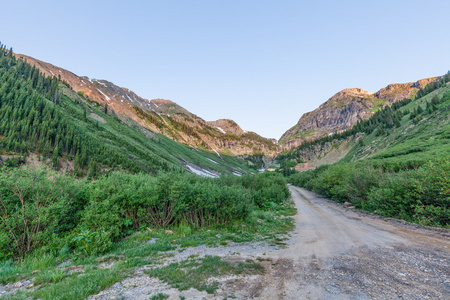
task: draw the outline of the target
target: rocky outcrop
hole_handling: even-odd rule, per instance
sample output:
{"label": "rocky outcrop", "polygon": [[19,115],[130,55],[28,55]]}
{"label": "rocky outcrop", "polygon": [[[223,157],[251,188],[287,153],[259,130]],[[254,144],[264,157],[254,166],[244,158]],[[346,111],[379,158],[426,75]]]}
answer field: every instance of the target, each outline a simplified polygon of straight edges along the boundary
{"label": "rocky outcrop", "polygon": [[278,145],[271,140],[262,137],[252,132],[245,132],[233,120],[221,119],[209,123],[170,100],[162,99],[149,100],[139,96],[129,89],[118,86],[106,80],[91,79],[85,76],[79,76],[62,68],[46,63],[25,55],[15,54],[41,70],[46,76],[55,76],[64,81],[86,101],[92,101],[102,106],[106,106],[106,110],[111,114],[114,114],[126,123],[140,126],[139,130],[144,131],[149,130],[163,134],[176,141],[194,147],[231,155],[244,155],[263,154],[269,156],[275,156],[278,150]]}
{"label": "rocky outcrop", "polygon": [[239,125],[232,120],[226,119],[220,119],[216,121],[211,121],[207,122],[207,124],[216,128],[220,131],[225,134],[227,133],[231,133],[237,135],[242,135],[246,133]]}
{"label": "rocky outcrop", "polygon": [[391,84],[375,93],[372,94],[359,88],[345,89],[337,93],[315,110],[304,114],[300,119],[297,124],[284,133],[279,141],[284,149],[289,149],[300,145],[307,141],[311,141],[324,136],[340,132],[350,128],[360,120],[368,119],[377,109],[409,97],[419,89],[423,87],[430,82],[434,81],[438,77],[434,77],[403,84]]}
{"label": "rocky outcrop", "polygon": [[379,91],[373,94],[378,99],[386,99],[389,105],[397,101],[410,97],[412,92],[422,88],[429,83],[437,79],[437,77],[431,77],[433,78],[422,79],[417,81],[413,83],[397,84],[391,84],[386,87],[379,90]]}

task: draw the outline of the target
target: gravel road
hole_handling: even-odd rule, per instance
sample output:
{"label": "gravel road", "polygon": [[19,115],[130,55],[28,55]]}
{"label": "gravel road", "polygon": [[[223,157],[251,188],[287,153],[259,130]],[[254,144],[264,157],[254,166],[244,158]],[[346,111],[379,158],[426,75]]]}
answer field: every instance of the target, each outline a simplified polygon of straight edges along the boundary
{"label": "gravel road", "polygon": [[388,220],[360,212],[332,202],[304,189],[290,186],[290,191],[298,209],[296,217],[296,231],[287,248],[269,253],[272,261],[268,266],[266,275],[260,278],[259,282],[242,280],[242,285],[251,293],[239,293],[242,298],[249,297],[265,299],[444,299],[450,299],[450,231],[443,229],[429,229],[393,220]]}
{"label": "gravel road", "polygon": [[[171,288],[154,278],[149,278],[139,269],[134,277],[129,278],[92,298],[113,298],[146,299],[158,292],[166,293],[173,299],[177,299],[181,296],[187,299],[223,299],[227,297],[238,299],[450,299],[450,230],[426,228],[396,220],[386,219],[356,210],[323,198],[302,188],[290,186],[292,196],[299,213],[295,216],[296,228],[284,249],[279,249],[263,244],[252,244],[214,248],[202,248],[202,255],[218,255],[233,259],[264,258],[262,264],[266,270],[264,275],[241,277],[216,278],[220,283],[220,288],[213,296],[193,290],[181,292]],[[189,248],[187,253],[196,253],[196,248]],[[234,247],[239,247],[239,251],[235,251]]]}

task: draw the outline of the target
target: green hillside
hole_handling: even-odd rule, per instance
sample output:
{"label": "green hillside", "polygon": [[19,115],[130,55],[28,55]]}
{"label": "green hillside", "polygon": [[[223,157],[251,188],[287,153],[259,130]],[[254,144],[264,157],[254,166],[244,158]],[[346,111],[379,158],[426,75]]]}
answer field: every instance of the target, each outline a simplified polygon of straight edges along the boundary
{"label": "green hillside", "polygon": [[396,163],[400,166],[407,164],[411,166],[419,166],[425,162],[442,157],[444,157],[450,154],[450,130],[449,117],[450,113],[449,109],[450,105],[450,86],[447,82],[443,87],[436,89],[425,96],[412,101],[397,110],[402,116],[399,125],[389,129],[385,128],[378,128],[371,133],[363,137],[361,142],[345,157],[343,161],[355,161],[363,159],[371,163],[386,164],[392,164]]}
{"label": "green hillside", "polygon": [[351,144],[352,148],[344,158],[332,165],[325,165],[313,170],[295,174],[290,177],[291,182],[340,201],[349,201],[357,207],[389,216],[433,226],[450,226],[450,80],[449,73],[418,92],[417,99],[411,100],[407,99],[378,111],[368,120],[359,123],[346,132],[310,143],[280,157],[283,164],[294,159],[301,160],[300,150],[321,148],[327,142],[338,148],[345,141]]}
{"label": "green hillside", "polygon": [[[275,173],[254,174],[264,161],[260,155],[244,159],[212,153],[179,144],[164,136],[147,130],[129,120],[126,125],[108,108],[86,99],[72,90],[67,83],[56,78],[40,75],[39,70],[13,55],[0,44],[0,152],[2,159],[0,168],[0,299],[85,299],[130,275],[135,267],[152,264],[169,250],[205,244],[214,245],[257,240],[266,240],[273,243],[279,242],[278,234],[286,234],[293,226],[293,220],[285,216],[296,213],[289,202],[284,201],[290,197],[285,178]],[[2,285],[25,280],[32,282],[34,289],[4,290]],[[101,267],[102,261],[112,257],[116,264],[112,269]],[[84,265],[83,276],[69,268]],[[207,291],[215,291],[214,283]]]}
{"label": "green hillside", "polygon": [[58,168],[61,160],[73,165],[73,173],[79,176],[85,175],[96,176],[99,172],[114,169],[121,169],[133,172],[183,171],[186,163],[194,164],[200,168],[221,173],[239,172],[245,174],[253,171],[244,160],[199,150],[181,145],[162,135],[147,131],[136,125],[134,129],[123,123],[111,112],[94,102],[88,102],[56,78],[45,77],[39,74],[39,70],[20,59],[16,59],[11,52],[2,47],[0,51],[0,97],[1,101],[0,112],[1,119],[0,128],[1,139],[0,150],[5,157],[16,157],[7,164],[18,164],[26,156],[32,153],[38,154],[40,160]]}

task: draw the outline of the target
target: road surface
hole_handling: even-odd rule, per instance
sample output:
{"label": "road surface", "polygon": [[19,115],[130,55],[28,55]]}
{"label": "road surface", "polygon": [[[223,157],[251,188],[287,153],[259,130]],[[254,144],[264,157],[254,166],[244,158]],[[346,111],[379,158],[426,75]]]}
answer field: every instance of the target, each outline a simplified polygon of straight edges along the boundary
{"label": "road surface", "polygon": [[292,197],[299,211],[295,218],[296,228],[287,248],[267,253],[271,260],[266,263],[267,274],[259,278],[251,278],[241,281],[239,298],[280,299],[450,299],[450,231],[446,229],[428,229],[394,220],[389,220],[359,212],[321,197],[304,189],[290,186]]}

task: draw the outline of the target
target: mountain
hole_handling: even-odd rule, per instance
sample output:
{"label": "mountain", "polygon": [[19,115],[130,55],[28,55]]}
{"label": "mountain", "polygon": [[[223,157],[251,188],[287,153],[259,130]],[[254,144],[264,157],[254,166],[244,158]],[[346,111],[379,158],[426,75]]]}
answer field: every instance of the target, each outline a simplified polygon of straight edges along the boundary
{"label": "mountain", "polygon": [[285,132],[279,140],[285,150],[301,145],[305,142],[315,140],[323,136],[330,135],[341,132],[353,126],[360,120],[366,120],[375,113],[379,109],[392,104],[400,100],[411,97],[418,90],[436,79],[437,77],[423,79],[415,82],[400,84],[391,84],[372,94],[364,90],[357,88],[344,89],[333,96],[315,110],[304,114],[299,120],[297,124]]}
{"label": "mountain", "polygon": [[[161,171],[190,172],[205,176],[216,177],[221,174],[232,174],[239,175],[252,173],[262,166],[263,160],[254,158],[246,160],[190,147],[176,142],[158,133],[150,131],[126,116],[130,111],[113,100],[123,96],[131,103],[140,99],[131,92],[117,87],[105,81],[89,80],[49,65],[42,71],[43,67],[34,67],[20,57],[16,57],[0,46],[0,160],[3,165],[14,167],[21,164],[34,165],[49,165],[56,169],[81,177],[87,175],[91,177],[115,170],[125,170],[131,172],[157,173]],[[174,107],[167,102],[155,100],[153,105]],[[77,83],[90,87],[76,91],[71,88]],[[116,92],[103,95],[103,91],[116,89]],[[86,96],[83,90],[90,95]]]}
{"label": "mountain", "polygon": [[[106,108],[109,114],[116,114],[124,123],[136,123],[146,129],[165,135],[173,140],[186,145],[222,154],[233,155],[264,155],[273,157],[277,153],[278,147],[276,141],[264,138],[253,132],[247,132],[241,129],[233,120],[220,120],[209,122],[188,111],[171,100],[159,99],[148,100],[137,95],[132,91],[126,88],[120,87],[106,80],[91,79],[85,76],[79,76],[67,70],[22,54],[17,54],[17,56],[24,59],[47,76],[55,76],[64,81],[75,91],[88,101],[92,101]],[[222,124],[222,126],[213,124]]]}
{"label": "mountain", "polygon": [[[281,163],[283,168],[294,168],[298,171],[303,171],[335,163],[369,162],[388,170],[397,171],[402,168],[414,168],[426,162],[450,155],[450,73],[437,79],[416,91],[416,98],[407,98],[394,102],[391,106],[386,105],[372,114],[365,120],[360,122],[348,129],[341,132],[320,137],[314,140],[306,141],[299,146],[283,152],[277,158]],[[355,91],[360,95],[365,92]]]}

